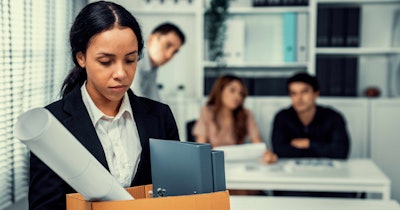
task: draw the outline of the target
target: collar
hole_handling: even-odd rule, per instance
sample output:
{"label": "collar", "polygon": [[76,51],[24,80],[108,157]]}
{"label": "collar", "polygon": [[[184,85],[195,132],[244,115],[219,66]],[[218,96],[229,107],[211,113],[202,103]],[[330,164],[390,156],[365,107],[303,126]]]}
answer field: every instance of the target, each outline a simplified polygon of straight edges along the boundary
{"label": "collar", "polygon": [[138,65],[139,65],[141,70],[148,72],[155,71],[157,71],[158,67],[152,68],[149,52],[148,54],[148,51],[143,50],[143,55],[144,55],[142,59],[139,63]]}
{"label": "collar", "polygon": [[87,91],[86,86],[86,81],[81,87],[81,91],[82,99],[84,103],[88,110],[89,115],[93,124],[95,127],[99,120],[103,118],[108,119],[119,119],[126,113],[133,119],[132,109],[131,106],[129,98],[127,93],[125,93],[124,97],[123,97],[121,105],[117,114],[115,117],[105,115],[94,103]]}

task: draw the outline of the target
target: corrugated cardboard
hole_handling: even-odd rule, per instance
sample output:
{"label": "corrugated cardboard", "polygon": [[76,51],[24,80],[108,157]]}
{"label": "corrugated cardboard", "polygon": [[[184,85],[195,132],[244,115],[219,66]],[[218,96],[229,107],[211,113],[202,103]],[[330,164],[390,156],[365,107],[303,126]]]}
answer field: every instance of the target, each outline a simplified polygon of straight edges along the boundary
{"label": "corrugated cardboard", "polygon": [[217,210],[230,210],[229,191],[224,191],[211,193],[192,195],[176,196],[152,198],[149,198],[147,192],[152,189],[152,185],[145,185],[143,186],[133,187],[125,189],[136,199],[134,200],[94,202],[86,201],[79,193],[71,194],[67,194],[67,210],[130,210],[134,209],[141,210]]}

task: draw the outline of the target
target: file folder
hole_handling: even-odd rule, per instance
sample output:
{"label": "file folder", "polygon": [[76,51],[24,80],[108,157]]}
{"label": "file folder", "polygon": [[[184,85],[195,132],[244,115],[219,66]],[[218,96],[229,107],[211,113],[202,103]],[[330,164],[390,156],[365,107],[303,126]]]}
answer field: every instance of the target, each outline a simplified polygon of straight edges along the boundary
{"label": "file folder", "polygon": [[203,144],[192,142],[188,142],[168,141],[156,139],[150,139],[150,152],[153,188],[153,193],[154,197],[158,197],[184,195],[200,194],[213,192],[213,178],[212,171],[211,148],[210,144]]}

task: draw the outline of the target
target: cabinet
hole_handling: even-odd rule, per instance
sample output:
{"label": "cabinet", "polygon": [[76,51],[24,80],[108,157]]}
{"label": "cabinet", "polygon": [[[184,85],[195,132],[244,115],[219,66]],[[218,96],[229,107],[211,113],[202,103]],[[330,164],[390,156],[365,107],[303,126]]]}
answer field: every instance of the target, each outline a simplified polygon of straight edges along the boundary
{"label": "cabinet", "polygon": [[371,101],[370,138],[371,136],[371,157],[390,179],[391,181],[392,197],[398,201],[400,201],[400,171],[398,167],[398,161],[400,157],[399,153],[400,143],[400,132],[398,124],[398,119],[400,119],[400,99],[385,99],[383,100],[375,100]]}
{"label": "cabinet", "polygon": [[[240,41],[243,37],[236,38],[236,42],[243,43],[243,57],[240,62],[228,61],[221,66],[211,62],[205,61],[203,67],[205,78],[210,78],[205,85],[209,87],[215,77],[227,73],[232,73],[247,78],[252,78],[254,83],[271,84],[261,88],[268,89],[275,89],[282,88],[284,80],[278,81],[269,80],[265,78],[286,78],[298,71],[306,71],[317,76],[317,58],[322,57],[335,60],[336,66],[333,62],[323,68],[321,73],[327,73],[329,69],[333,69],[328,74],[328,82],[333,79],[335,84],[345,86],[348,72],[339,59],[349,60],[356,70],[353,81],[347,80],[355,91],[347,95],[341,90],[326,95],[339,96],[363,96],[366,87],[377,87],[383,97],[392,97],[400,95],[399,57],[400,53],[400,20],[399,16],[400,6],[400,0],[309,0],[309,6],[256,7],[251,6],[251,1],[234,0],[230,7],[228,20],[240,20],[244,22],[245,28],[244,42]],[[332,22],[321,26],[317,24],[322,18],[319,12],[321,8],[333,9],[338,8],[359,8],[359,45],[352,47],[337,46],[333,47],[323,47],[317,46],[317,33],[324,26],[332,29]],[[288,26],[285,21],[285,16],[294,13],[298,19],[305,15],[305,35],[301,30],[300,24],[293,35],[296,43],[303,42],[306,52],[299,60],[299,50],[295,51],[297,59],[289,61],[285,60],[287,45],[285,30]],[[285,95],[285,91],[278,91],[274,93],[258,91],[256,84],[250,84],[250,88],[254,95]],[[342,28],[339,33],[346,33],[347,28]],[[350,21],[344,20],[343,26]],[[282,84],[274,86],[274,82]],[[333,17],[329,17],[337,20],[337,16]],[[235,42],[228,42],[229,46]],[[256,81],[262,77],[264,80]],[[227,36],[235,36],[233,33]],[[334,85],[328,84],[328,88]]]}
{"label": "cabinet", "polygon": [[[358,70],[356,95],[363,96],[366,88],[374,86],[379,89],[382,97],[392,97],[399,96],[399,90],[398,86],[400,82],[399,74],[400,36],[399,32],[400,24],[399,17],[400,5],[400,1],[396,0],[384,0],[380,1],[368,0],[353,0],[349,1],[345,0],[316,0],[311,2],[310,6],[312,11],[311,20],[311,31],[315,31],[311,35],[311,53],[310,62],[315,64],[318,56],[333,58],[346,58],[353,57],[357,59]],[[318,30],[317,23],[320,20],[318,14],[318,9],[325,8],[339,8],[345,8],[358,7],[360,11],[359,34],[359,46],[353,47],[317,47],[315,34]],[[316,65],[311,65],[308,71],[312,73],[317,73]]]}
{"label": "cabinet", "polygon": [[[236,0],[238,1],[231,1],[231,5],[228,11],[228,17],[226,22],[227,30],[225,46],[225,55],[227,55],[223,64],[219,64],[215,62],[210,62],[206,54],[204,57],[205,61],[203,67],[205,78],[205,96],[209,91],[210,87],[213,82],[218,76],[229,73],[237,75],[245,79],[250,95],[286,95],[286,91],[285,80],[295,72],[300,71],[306,71],[312,66],[309,59],[310,53],[309,18],[311,6],[252,7],[252,1]],[[303,57],[296,56],[297,41],[301,42],[304,50],[302,51]],[[296,29],[297,21],[302,17],[302,23],[300,38],[296,35],[301,30]],[[240,52],[241,54],[235,57],[235,52]]]}

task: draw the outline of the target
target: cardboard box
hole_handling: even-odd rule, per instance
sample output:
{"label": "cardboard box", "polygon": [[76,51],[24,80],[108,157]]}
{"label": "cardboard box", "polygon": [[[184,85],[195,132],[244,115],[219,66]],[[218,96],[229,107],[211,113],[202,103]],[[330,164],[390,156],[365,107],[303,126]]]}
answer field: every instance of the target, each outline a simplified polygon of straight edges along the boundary
{"label": "cardboard box", "polygon": [[210,193],[193,195],[175,196],[165,197],[149,198],[148,193],[152,189],[152,185],[145,185],[143,186],[133,187],[125,189],[136,199],[134,200],[108,201],[94,202],[86,201],[83,196],[78,193],[71,194],[67,194],[66,198],[67,200],[67,210],[134,210],[186,210],[229,210],[230,208],[229,192],[225,191]]}

